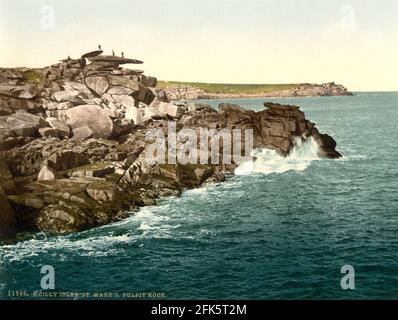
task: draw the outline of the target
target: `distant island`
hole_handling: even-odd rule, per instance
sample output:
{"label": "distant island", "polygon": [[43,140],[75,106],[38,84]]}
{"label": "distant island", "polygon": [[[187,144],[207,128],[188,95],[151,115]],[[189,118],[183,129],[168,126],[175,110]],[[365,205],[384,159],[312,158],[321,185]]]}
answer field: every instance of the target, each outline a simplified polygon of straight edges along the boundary
{"label": "distant island", "polygon": [[210,83],[188,82],[166,81],[159,81],[157,86],[165,91],[170,100],[188,100],[211,99],[245,98],[293,97],[305,97],[328,96],[352,96],[352,93],[342,85],[337,84],[333,82],[321,84],[312,84],[308,83],[298,84],[230,84]]}

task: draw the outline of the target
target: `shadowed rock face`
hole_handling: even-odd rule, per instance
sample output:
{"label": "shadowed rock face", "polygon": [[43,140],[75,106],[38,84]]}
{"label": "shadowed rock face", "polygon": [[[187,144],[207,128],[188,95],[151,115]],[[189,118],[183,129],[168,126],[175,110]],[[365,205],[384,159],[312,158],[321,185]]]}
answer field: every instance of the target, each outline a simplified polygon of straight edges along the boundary
{"label": "shadowed rock face", "polygon": [[[305,118],[304,113],[296,106],[265,103],[265,109],[259,112],[244,109],[237,105],[222,103],[217,110],[205,104],[170,104],[164,91],[156,88],[156,78],[145,76],[140,72],[119,67],[122,63],[137,63],[128,59],[111,56],[101,56],[102,52],[91,52],[78,59],[67,59],[57,64],[39,71],[42,82],[36,85],[38,91],[30,90],[26,70],[0,69],[0,182],[1,224],[5,233],[15,228],[19,231],[41,231],[57,234],[63,234],[82,230],[113,222],[126,217],[138,207],[154,204],[159,197],[178,195],[186,188],[195,188],[207,183],[224,181],[226,173],[233,172],[238,164],[170,164],[148,163],[144,151],[150,142],[144,139],[149,130],[157,129],[167,137],[169,121],[175,121],[177,132],[184,129],[192,129],[197,132],[204,128],[215,129],[216,133],[223,129],[253,129],[254,148],[271,148],[286,156],[292,149],[294,140],[298,137],[305,139],[313,137],[320,147],[320,157],[336,158],[342,156],[335,150],[336,144],[332,137],[320,133],[314,124]],[[223,151],[220,145],[216,152],[221,160]],[[15,99],[24,103],[9,104],[10,99]],[[197,149],[198,158],[203,155],[198,144]],[[36,105],[33,109],[29,103]],[[19,88],[8,88],[13,85]]]}
{"label": "shadowed rock face", "polygon": [[337,145],[333,138],[327,135],[320,134],[314,123],[311,122],[305,119],[305,115],[297,106],[283,105],[272,103],[265,103],[264,106],[268,109],[260,114],[260,123],[262,124],[263,136],[263,146],[267,147],[279,149],[286,155],[290,150],[292,146],[292,136],[305,137],[313,137],[320,147],[321,151],[319,156],[329,158],[340,158],[342,155],[335,150]]}
{"label": "shadowed rock face", "polygon": [[15,214],[2,188],[0,186],[0,240],[2,239],[6,239],[15,235]]}
{"label": "shadowed rock face", "polygon": [[7,194],[11,194],[16,192],[15,182],[12,174],[4,158],[0,156],[0,186],[5,193]]}

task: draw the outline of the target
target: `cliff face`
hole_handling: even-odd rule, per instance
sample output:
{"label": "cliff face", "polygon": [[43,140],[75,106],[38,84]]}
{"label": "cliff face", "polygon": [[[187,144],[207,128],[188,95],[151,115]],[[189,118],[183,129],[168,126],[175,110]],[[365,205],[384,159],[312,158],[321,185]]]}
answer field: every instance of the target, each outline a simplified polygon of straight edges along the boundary
{"label": "cliff face", "polygon": [[252,93],[250,89],[245,92],[243,88],[239,93],[230,92],[234,90],[224,89],[226,90],[219,90],[216,92],[200,88],[193,85],[175,85],[175,84],[168,86],[166,85],[164,89],[170,100],[188,100],[211,99],[245,98],[290,97],[305,97],[328,96],[351,96],[352,94],[344,86],[333,83],[317,84],[299,84],[289,89],[269,90],[261,92]]}
{"label": "cliff face", "polygon": [[[319,133],[314,123],[306,119],[299,107],[266,103],[263,111],[257,112],[246,110],[236,105],[220,104],[218,111],[204,104],[170,104],[165,91],[156,88],[156,78],[144,76],[143,71],[121,68],[124,63],[142,63],[138,60],[104,55],[98,51],[86,54],[78,59],[67,59],[58,64],[38,70],[20,69],[0,69],[0,76],[0,189],[0,223],[4,232],[15,228],[19,231],[43,231],[48,233],[61,234],[83,230],[116,221],[126,217],[140,206],[153,205],[158,197],[181,194],[183,188],[194,188],[204,184],[225,180],[225,172],[233,172],[238,163],[211,163],[208,152],[208,163],[187,164],[179,161],[168,163],[153,162],[148,160],[145,151],[150,143],[146,138],[147,132],[155,130],[166,138],[170,133],[170,125],[174,123],[177,134],[188,128],[196,132],[202,129],[214,129],[213,134],[217,134],[221,129],[253,130],[254,148],[273,148],[283,155],[289,154],[297,137],[304,140],[313,137],[320,147],[319,156],[332,158],[341,157],[335,149],[336,143],[330,136]],[[221,160],[223,156],[223,146],[219,145],[215,151]],[[203,150],[194,145],[197,156],[203,156]],[[169,146],[167,142],[164,146],[167,155]]]}
{"label": "cliff face", "polygon": [[319,84],[321,85],[315,84],[300,84],[288,94],[294,97],[317,96],[352,96],[352,93],[347,90],[344,86],[330,82],[332,83]]}

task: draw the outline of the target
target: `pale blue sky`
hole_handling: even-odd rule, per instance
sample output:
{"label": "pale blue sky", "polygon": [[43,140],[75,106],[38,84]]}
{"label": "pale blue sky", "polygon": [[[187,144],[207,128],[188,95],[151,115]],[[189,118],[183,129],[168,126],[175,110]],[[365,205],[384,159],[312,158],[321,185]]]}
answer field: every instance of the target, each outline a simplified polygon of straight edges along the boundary
{"label": "pale blue sky", "polygon": [[[173,80],[254,83],[321,82],[332,81],[341,82],[353,90],[398,90],[398,44],[398,0],[244,0],[115,0],[111,1],[93,0],[0,0],[0,66],[42,66],[53,63],[66,56],[78,57],[81,53],[96,48],[99,43],[109,52],[113,49],[118,52],[123,51],[129,56],[146,61],[143,69],[159,78]],[[49,6],[54,9],[54,24],[48,24],[48,10]]]}

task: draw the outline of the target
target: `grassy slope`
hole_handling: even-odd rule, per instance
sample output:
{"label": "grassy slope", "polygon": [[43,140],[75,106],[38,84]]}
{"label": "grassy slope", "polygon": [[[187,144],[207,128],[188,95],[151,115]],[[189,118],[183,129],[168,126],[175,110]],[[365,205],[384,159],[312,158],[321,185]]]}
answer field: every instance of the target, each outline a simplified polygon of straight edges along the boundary
{"label": "grassy slope", "polygon": [[278,91],[295,88],[298,85],[294,84],[233,84],[205,83],[187,82],[165,81],[158,81],[158,87],[163,89],[171,87],[181,86],[185,86],[196,87],[205,91],[205,92],[219,94],[239,94],[243,93],[248,94],[257,94],[269,92]]}

